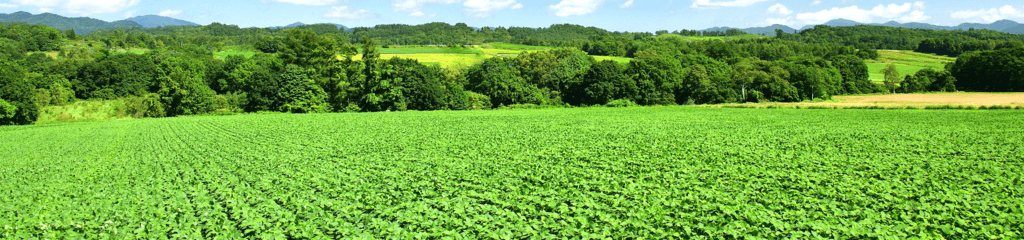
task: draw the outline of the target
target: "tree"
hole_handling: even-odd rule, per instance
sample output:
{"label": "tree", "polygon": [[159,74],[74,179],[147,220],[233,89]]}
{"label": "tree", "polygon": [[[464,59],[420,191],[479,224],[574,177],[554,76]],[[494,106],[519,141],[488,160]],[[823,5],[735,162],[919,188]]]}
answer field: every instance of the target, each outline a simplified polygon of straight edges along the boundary
{"label": "tree", "polygon": [[894,63],[889,63],[880,73],[884,74],[885,78],[884,83],[887,90],[891,93],[895,93],[896,88],[897,84],[900,80],[900,74],[896,68]]}
{"label": "tree", "polygon": [[206,84],[205,77],[205,66],[198,61],[176,56],[163,59],[160,63],[160,67],[157,79],[158,90],[156,92],[161,98],[167,116],[193,115],[211,112],[214,110],[214,104],[216,93]]}
{"label": "tree", "polygon": [[26,80],[23,68],[10,61],[0,61],[0,99],[4,99],[7,103],[13,106],[4,111],[16,110],[13,116],[0,119],[0,125],[25,125],[34,123],[38,117],[38,107],[34,100],[34,96],[35,90],[32,84]]}
{"label": "tree", "polygon": [[316,73],[312,70],[303,68],[293,64],[287,64],[280,76],[282,86],[278,96],[284,104],[278,109],[283,112],[294,113],[325,113],[331,111],[331,107],[327,100],[327,95],[315,82],[310,76]]}
{"label": "tree", "polygon": [[279,98],[279,94],[281,86],[279,72],[283,71],[284,66],[278,58],[270,54],[259,54],[242,63],[229,74],[229,92],[246,95],[245,111],[251,112],[264,111],[277,111],[283,103]]}
{"label": "tree", "polygon": [[17,107],[13,105],[2,99],[0,99],[0,123],[6,122],[13,118],[16,115],[17,111]]}
{"label": "tree", "polygon": [[521,76],[518,68],[514,66],[514,59],[503,57],[496,57],[487,59],[467,71],[466,77],[468,81],[467,87],[471,91],[485,95],[489,97],[493,107],[516,104],[543,104],[547,96],[539,91],[535,85],[530,84]]}

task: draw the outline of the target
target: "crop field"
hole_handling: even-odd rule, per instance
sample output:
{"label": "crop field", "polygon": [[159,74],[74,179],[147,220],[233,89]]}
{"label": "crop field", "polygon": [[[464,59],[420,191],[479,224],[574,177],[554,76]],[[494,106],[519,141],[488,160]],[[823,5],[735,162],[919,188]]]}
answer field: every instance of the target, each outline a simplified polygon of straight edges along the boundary
{"label": "crop field", "polygon": [[[939,55],[920,53],[909,51],[878,50],[880,57],[876,60],[869,60],[865,63],[869,66],[869,79],[876,82],[884,82],[884,74],[880,73],[882,69],[884,69],[888,63],[892,62],[896,63],[896,67],[900,74],[904,76],[914,74],[918,71],[926,68],[930,68],[936,70],[940,70],[944,69],[946,63],[957,61],[953,58]],[[903,81],[901,76],[900,81]]]}
{"label": "crop field", "polygon": [[646,107],[442,112],[408,112],[302,115],[248,115],[170,118],[46,125],[0,126],[0,238],[16,239],[315,238],[589,239],[717,239],[740,238],[785,239],[868,239],[875,238],[1016,239],[1024,236],[1024,156],[1022,134],[1024,115],[1020,111],[739,109],[676,107]]}

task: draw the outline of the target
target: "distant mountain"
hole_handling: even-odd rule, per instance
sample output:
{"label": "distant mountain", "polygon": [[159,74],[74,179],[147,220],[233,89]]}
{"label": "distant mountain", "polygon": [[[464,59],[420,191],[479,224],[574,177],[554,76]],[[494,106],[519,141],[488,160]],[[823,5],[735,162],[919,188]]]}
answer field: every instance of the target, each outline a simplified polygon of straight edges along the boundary
{"label": "distant mountain", "polygon": [[1018,26],[1021,24],[1014,21],[1008,20],[1000,20],[989,24],[967,23],[960,24],[954,29],[969,30],[970,28],[979,29],[987,29],[991,30],[1000,31]]}
{"label": "distant mountain", "polygon": [[1024,24],[1020,24],[1016,26],[1002,30],[1004,32],[1005,32],[1013,34],[1024,34]]}
{"label": "distant mountain", "polygon": [[[957,26],[941,26],[924,23],[899,23],[895,21],[891,21],[880,24],[867,24],[845,19],[835,19],[819,25],[824,25],[836,27],[841,27],[863,25],[868,25],[883,26],[903,28],[942,30],[968,30],[972,28],[975,29],[986,29],[1011,33],[1020,34],[1020,32],[1011,32],[1006,30],[1023,25],[1011,20],[1001,20],[989,24],[973,23],[964,23]],[[816,25],[808,25],[799,30],[803,30],[812,28]]]}
{"label": "distant mountain", "polygon": [[764,27],[760,27],[746,28],[742,29],[729,27],[719,27],[709,28],[701,31],[719,31],[724,32],[730,29],[738,29],[741,31],[751,34],[763,35],[767,35],[774,36],[776,29],[780,29],[788,33],[792,33],[796,30],[788,26],[777,24],[773,24],[775,25]]}
{"label": "distant mountain", "polygon": [[[309,25],[320,25],[318,24],[307,24],[299,22],[298,22],[284,26],[270,27],[268,28],[272,29],[291,28]],[[349,31],[352,29],[345,26],[340,24],[328,23],[319,23],[322,24],[333,25],[337,27],[342,30]]]}
{"label": "distant mountain", "polygon": [[776,29],[780,29],[784,32],[788,33],[792,33],[796,31],[796,30],[790,27],[783,25],[777,24],[765,27],[740,29],[743,31],[752,34],[764,35],[773,36],[776,34],[775,31]]}
{"label": "distant mountain", "polygon": [[44,13],[36,15],[26,12],[21,11],[10,14],[0,14],[0,22],[20,22],[30,24],[40,24],[55,28],[59,30],[74,29],[77,34],[86,34],[93,31],[103,29],[128,28],[142,28],[143,26],[136,22],[123,20],[112,22],[108,22],[101,20],[87,17],[69,18],[54,14],[48,13]]}
{"label": "distant mountain", "polygon": [[141,25],[145,28],[150,28],[166,26],[199,26],[201,25],[191,22],[168,17],[153,15],[146,15],[144,16],[139,16],[126,19],[124,20],[136,22]]}

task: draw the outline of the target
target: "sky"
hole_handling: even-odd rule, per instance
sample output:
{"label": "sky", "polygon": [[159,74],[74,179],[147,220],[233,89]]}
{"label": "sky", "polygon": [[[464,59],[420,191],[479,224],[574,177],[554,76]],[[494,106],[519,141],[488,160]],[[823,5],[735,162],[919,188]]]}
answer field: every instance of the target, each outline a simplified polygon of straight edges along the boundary
{"label": "sky", "polygon": [[420,24],[433,22],[464,23],[476,27],[490,26],[547,27],[553,24],[566,23],[597,27],[614,31],[651,32],[662,30],[703,29],[723,26],[743,28],[783,24],[794,28],[823,23],[832,19],[843,18],[865,23],[902,22],[919,22],[950,26],[966,22],[985,23],[1006,19],[1024,23],[1024,0],[972,0],[968,1],[932,0],[488,0],[172,0],[0,0],[0,14],[24,11],[36,14],[48,12],[70,17],[90,17],[108,21],[114,21],[141,15],[158,15],[172,17],[205,25],[216,22],[244,27],[261,27],[282,26],[297,22],[310,23],[336,23],[351,27],[371,27],[378,24]]}

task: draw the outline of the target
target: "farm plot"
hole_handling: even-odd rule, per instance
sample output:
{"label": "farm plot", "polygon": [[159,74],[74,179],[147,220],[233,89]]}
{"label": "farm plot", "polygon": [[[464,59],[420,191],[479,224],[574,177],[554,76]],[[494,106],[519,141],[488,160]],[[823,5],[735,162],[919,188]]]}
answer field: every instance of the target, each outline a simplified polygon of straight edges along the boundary
{"label": "farm plot", "polygon": [[1024,183],[1024,159],[1021,129],[1024,119],[1019,111],[723,109],[678,107],[600,108],[450,112],[416,112],[298,115],[243,115],[216,117],[188,117],[0,128],[0,239],[135,238],[453,238],[458,239],[593,238],[630,239],[766,238],[770,239],[845,238],[885,238],[1010,239],[1024,237]]}

